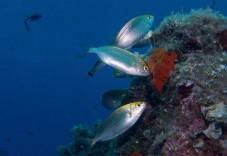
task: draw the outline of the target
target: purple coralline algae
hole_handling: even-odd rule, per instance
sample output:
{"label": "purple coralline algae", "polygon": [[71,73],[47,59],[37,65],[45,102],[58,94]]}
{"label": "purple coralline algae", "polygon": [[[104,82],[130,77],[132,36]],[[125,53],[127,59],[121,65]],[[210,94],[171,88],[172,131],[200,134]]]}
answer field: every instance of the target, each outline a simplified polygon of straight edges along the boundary
{"label": "purple coralline algae", "polygon": [[[192,10],[189,14],[177,13],[166,17],[158,28],[154,30],[151,40],[153,48],[146,53],[148,58],[156,49],[162,47],[168,52],[175,51],[178,56],[175,62],[174,71],[170,73],[168,81],[164,86],[162,92],[156,92],[155,88],[151,82],[152,77],[134,77],[128,89],[126,97],[128,102],[142,100],[146,101],[148,106],[141,117],[135,125],[123,134],[116,138],[107,142],[99,142],[94,146],[89,155],[94,156],[133,156],[135,153],[141,156],[201,156],[227,155],[227,57],[226,46],[222,39],[226,37],[227,23],[227,18],[219,13],[209,9],[201,9],[197,10]],[[72,143],[66,146],[59,146],[59,155],[66,156],[83,155],[86,151],[86,145],[77,138],[81,137],[91,139],[94,135],[97,128],[100,124],[95,124],[90,128],[82,126],[76,126],[73,130],[74,139]]]}

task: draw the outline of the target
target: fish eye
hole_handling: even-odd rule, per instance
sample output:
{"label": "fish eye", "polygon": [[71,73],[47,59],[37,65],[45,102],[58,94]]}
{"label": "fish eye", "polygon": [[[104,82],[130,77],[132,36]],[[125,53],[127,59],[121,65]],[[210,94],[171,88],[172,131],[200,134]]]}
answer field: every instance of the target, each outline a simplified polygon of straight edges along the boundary
{"label": "fish eye", "polygon": [[148,19],[152,18],[150,17],[152,16],[147,16]]}
{"label": "fish eye", "polygon": [[142,104],[137,104],[138,107],[142,106],[140,105]]}
{"label": "fish eye", "polygon": [[147,72],[148,68],[147,66],[146,66],[144,66],[144,70],[146,70]]}

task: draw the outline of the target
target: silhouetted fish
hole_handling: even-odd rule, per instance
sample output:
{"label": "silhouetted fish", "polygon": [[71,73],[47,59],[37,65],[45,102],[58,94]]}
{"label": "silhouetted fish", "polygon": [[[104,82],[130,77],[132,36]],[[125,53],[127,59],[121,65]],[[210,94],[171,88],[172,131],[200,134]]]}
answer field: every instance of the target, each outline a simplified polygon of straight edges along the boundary
{"label": "silhouetted fish", "polygon": [[39,13],[35,13],[30,16],[26,16],[26,19],[24,20],[24,24],[27,31],[30,31],[30,28],[27,22],[28,20],[32,21],[36,21],[42,18],[42,15],[38,14]]}
{"label": "silhouetted fish", "polygon": [[37,13],[35,13],[30,16],[26,16],[26,19],[24,20],[29,20],[34,21],[38,20],[42,18],[42,15]]}

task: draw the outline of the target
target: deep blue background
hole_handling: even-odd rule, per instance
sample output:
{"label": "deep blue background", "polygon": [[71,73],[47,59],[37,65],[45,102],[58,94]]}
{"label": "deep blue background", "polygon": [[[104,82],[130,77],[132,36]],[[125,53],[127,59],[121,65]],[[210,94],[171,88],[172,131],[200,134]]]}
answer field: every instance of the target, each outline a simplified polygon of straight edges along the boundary
{"label": "deep blue background", "polygon": [[[115,79],[113,76],[113,69],[108,66],[91,78],[87,76],[87,73],[97,59],[96,55],[90,55],[80,59],[76,59],[76,55],[85,51],[82,46],[98,46],[109,44],[120,29],[126,22],[137,15],[146,14],[153,14],[155,18],[153,26],[153,29],[159,25],[162,19],[173,11],[180,11],[187,12],[192,8],[205,8],[211,4],[211,0],[192,0],[185,2],[178,0],[114,0],[1,0],[0,3],[0,155],[7,155],[4,150],[8,151],[8,156],[52,156],[56,155],[56,146],[60,144],[65,144],[70,142],[72,138],[69,130],[76,124],[84,123],[89,125],[98,119],[103,119],[111,112],[104,109],[100,102],[100,98],[103,92],[109,89],[120,88],[126,88],[131,80],[127,79]],[[31,29],[30,33],[26,31],[23,22],[25,15],[29,15],[35,12],[42,14],[43,18],[39,21],[29,22]],[[217,0],[217,4],[215,9],[226,15],[226,5]]]}

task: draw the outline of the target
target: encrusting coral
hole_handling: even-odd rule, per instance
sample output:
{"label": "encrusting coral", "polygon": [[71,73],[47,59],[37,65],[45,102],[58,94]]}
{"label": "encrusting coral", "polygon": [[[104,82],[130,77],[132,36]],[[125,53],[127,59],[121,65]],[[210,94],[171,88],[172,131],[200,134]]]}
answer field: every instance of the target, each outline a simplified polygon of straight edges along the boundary
{"label": "encrusting coral", "polygon": [[218,51],[223,50],[220,42],[216,36],[216,33],[223,31],[226,27],[226,17],[225,17],[219,13],[214,11],[210,9],[201,9],[197,10],[192,10],[190,14],[177,13],[172,15],[165,18],[161,24],[153,33],[151,40],[154,47],[164,47],[165,51],[174,50],[180,54],[199,53],[203,52],[204,53],[214,53]]}
{"label": "encrusting coral", "polygon": [[[108,142],[99,142],[91,151],[91,156],[101,155],[106,156],[110,155],[115,156],[128,156],[132,155],[151,156],[170,156],[174,155],[189,156],[187,155],[200,156],[227,155],[227,88],[227,54],[225,44],[223,41],[221,33],[223,34],[227,28],[227,19],[222,15],[209,9],[192,10],[190,14],[176,13],[166,18],[154,32],[151,40],[155,49],[161,50],[162,56],[167,52],[170,57],[173,50],[177,55],[177,61],[173,61],[175,58],[170,59],[172,64],[170,70],[168,69],[164,80],[158,88],[161,92],[157,94],[156,89],[151,83],[155,78],[159,78],[154,71],[156,70],[152,63],[150,69],[153,76],[153,80],[152,77],[137,77],[133,79],[127,93],[131,101],[143,100],[147,102],[147,107],[143,114],[136,124],[122,135]],[[75,139],[69,146],[59,146],[59,155],[64,156],[82,155],[86,148],[84,144]],[[91,138],[95,133],[96,125],[92,128],[79,127],[81,132],[74,128],[73,134],[79,135],[86,134],[85,138]],[[152,50],[147,53],[148,57],[155,52]],[[173,63],[175,63],[173,71]]]}

